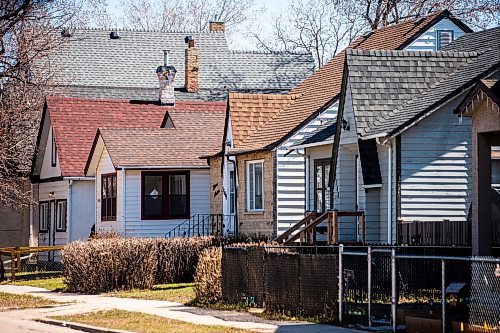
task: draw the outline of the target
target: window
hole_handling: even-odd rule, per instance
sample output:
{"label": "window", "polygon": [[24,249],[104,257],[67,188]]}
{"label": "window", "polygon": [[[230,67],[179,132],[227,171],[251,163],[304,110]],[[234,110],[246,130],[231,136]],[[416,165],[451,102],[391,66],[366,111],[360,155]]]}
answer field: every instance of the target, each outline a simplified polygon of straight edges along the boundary
{"label": "window", "polygon": [[253,161],[247,163],[247,209],[250,211],[256,211],[264,209],[263,200],[263,161]]}
{"label": "window", "polygon": [[67,201],[65,200],[61,200],[57,201],[56,222],[56,231],[66,231],[67,219]]}
{"label": "window", "polygon": [[234,214],[235,212],[235,172],[236,171],[232,170],[230,171],[229,172],[229,200],[230,210],[230,214]]}
{"label": "window", "polygon": [[107,174],[101,176],[101,221],[115,221],[116,219],[117,188],[117,178],[116,174]]}
{"label": "window", "polygon": [[190,218],[189,199],[189,172],[144,172],[142,175],[142,187],[143,191],[142,202],[142,219],[161,219],[186,218]]}
{"label": "window", "polygon": [[319,212],[327,212],[330,208],[330,189],[329,185],[330,169],[330,159],[323,159],[314,161],[315,169],[315,179],[314,183],[315,195],[314,200],[315,206],[315,210]]}
{"label": "window", "polygon": [[55,140],[54,132],[52,131],[51,151],[51,166],[54,167],[56,166],[57,162],[57,148]]}
{"label": "window", "polygon": [[454,38],[454,34],[453,30],[438,30],[437,33],[437,50],[439,50],[448,45],[452,42]]}
{"label": "window", "polygon": [[49,203],[47,202],[40,202],[39,205],[39,232],[43,233],[48,232],[49,211]]}

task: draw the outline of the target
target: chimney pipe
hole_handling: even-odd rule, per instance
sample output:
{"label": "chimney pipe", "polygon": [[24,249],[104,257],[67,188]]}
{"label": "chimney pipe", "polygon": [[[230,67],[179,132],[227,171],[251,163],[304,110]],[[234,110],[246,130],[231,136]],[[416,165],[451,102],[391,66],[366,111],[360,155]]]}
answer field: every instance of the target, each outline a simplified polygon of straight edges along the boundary
{"label": "chimney pipe", "polygon": [[169,66],[169,55],[170,51],[168,50],[163,50],[164,54],[164,64],[165,68],[167,66]]}

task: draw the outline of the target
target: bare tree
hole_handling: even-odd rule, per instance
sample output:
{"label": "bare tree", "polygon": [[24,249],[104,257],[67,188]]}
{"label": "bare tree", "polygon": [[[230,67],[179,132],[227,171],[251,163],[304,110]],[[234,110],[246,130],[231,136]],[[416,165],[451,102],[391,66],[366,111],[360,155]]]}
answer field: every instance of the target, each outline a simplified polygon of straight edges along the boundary
{"label": "bare tree", "polygon": [[332,5],[331,0],[296,0],[274,20],[273,27],[273,34],[267,38],[256,32],[250,33],[257,41],[257,47],[268,50],[277,49],[291,52],[298,51],[311,52],[316,60],[316,64],[318,68],[322,67],[324,63],[334,56],[340,49],[351,41],[361,32],[364,27],[360,22],[359,17],[348,10],[347,4]]}
{"label": "bare tree", "polygon": [[474,27],[483,29],[489,26],[497,26],[500,22],[500,2],[497,0],[365,0],[361,1],[345,0],[333,0],[332,5],[349,6],[356,15],[363,18],[370,29],[376,29],[394,23],[398,23],[404,20],[421,16],[437,11],[446,9],[465,22]]}
{"label": "bare tree", "polygon": [[150,30],[153,29],[165,31],[172,31],[172,30],[201,32],[207,29],[209,21],[222,21],[226,23],[226,27],[230,30],[234,28],[247,20],[255,14],[254,8],[255,0],[163,0],[159,1],[147,0],[123,0],[122,4],[124,17],[124,25],[130,27]]}
{"label": "bare tree", "polygon": [[55,38],[56,34],[67,20],[67,15],[57,4],[44,1],[28,0],[0,0],[0,82],[1,86],[0,95],[0,203],[10,205],[19,208],[29,203],[31,198],[28,188],[27,174],[30,169],[40,114],[48,84],[52,77],[51,71],[48,61],[48,55],[59,39]]}

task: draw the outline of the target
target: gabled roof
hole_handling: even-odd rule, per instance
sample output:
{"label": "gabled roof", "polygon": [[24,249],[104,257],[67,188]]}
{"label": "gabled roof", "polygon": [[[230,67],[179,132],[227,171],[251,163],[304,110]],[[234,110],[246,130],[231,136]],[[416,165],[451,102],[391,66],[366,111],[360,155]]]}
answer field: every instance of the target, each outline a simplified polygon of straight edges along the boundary
{"label": "gabled roof", "polygon": [[[428,52],[414,55],[410,52],[388,52],[384,55],[379,54],[367,55],[353,50],[351,60],[348,56],[349,70],[349,75],[355,78],[350,85],[353,90],[353,101],[359,105],[370,101],[369,105],[361,106],[356,117],[367,118],[358,125],[358,131],[361,136],[391,136],[396,135],[408,128],[427,114],[471,87],[477,80],[487,76],[500,68],[500,27],[481,32],[468,34],[448,46],[444,52]],[[374,84],[377,80],[385,82],[383,86],[384,94],[379,94],[380,85]],[[373,69],[370,75],[362,74],[367,65]],[[369,120],[374,113],[378,116]],[[392,68],[390,72],[385,71],[388,67]],[[422,69],[416,71],[417,66]]]}
{"label": "gabled roof", "polygon": [[313,131],[305,135],[303,139],[296,142],[293,146],[293,148],[301,148],[314,146],[321,143],[333,142],[336,128],[336,119],[329,119],[325,121]]}
{"label": "gabled roof", "polygon": [[[73,31],[71,37],[58,37],[66,39],[59,50],[53,54],[51,64],[60,70],[65,93],[72,96],[118,98],[149,100],[156,100],[158,96],[158,81],[155,74],[156,67],[163,64],[163,50],[170,50],[170,64],[175,66],[177,70],[175,84],[177,99],[200,99],[223,98],[222,92],[229,90],[265,92],[287,92],[312,72],[314,68],[314,61],[310,53],[262,52],[231,51],[228,47],[224,33],[218,32],[199,33],[181,32],[143,31],[126,30],[118,31],[120,39],[110,39],[110,30],[94,29],[78,29]],[[199,71],[200,93],[185,93],[184,88],[186,36],[192,36],[199,51]]]}
{"label": "gabled roof", "polygon": [[[345,56],[345,52],[341,52],[335,57],[292,90],[291,93],[303,95],[296,102],[283,109],[251,135],[245,139],[240,147],[242,151],[265,149],[271,149],[296,132],[296,130],[306,123],[322,110],[338,99],[340,94]],[[449,11],[440,11],[429,15],[417,20],[411,20],[377,30],[358,38],[349,46],[350,48],[386,50],[403,48],[409,44],[423,32],[445,17],[451,18]],[[472,31],[461,22],[460,27],[467,31]],[[452,18],[456,23],[461,21]]]}
{"label": "gabled roof", "polygon": [[[159,129],[167,111],[178,129],[181,127],[192,132],[194,136],[199,132],[204,130],[204,126],[199,122],[206,117],[211,117],[212,113],[221,114],[225,109],[225,103],[220,102],[182,101],[177,101],[175,107],[167,107],[154,103],[139,103],[127,100],[107,99],[91,99],[56,97],[47,97],[45,110],[43,118],[49,120],[52,126],[56,142],[62,176],[84,176],[84,171],[89,153],[98,128],[142,128]],[[184,149],[188,150],[189,142],[184,140]],[[40,144],[40,135],[36,146]]]}
{"label": "gabled roof", "polygon": [[299,95],[277,94],[254,94],[230,93],[228,99],[229,112],[231,121],[231,126],[233,142],[233,146],[236,150],[245,138],[255,131],[275,114],[284,107],[294,102]]}
{"label": "gabled roof", "polygon": [[[450,74],[473,62],[479,55],[474,52],[442,52],[354,50],[348,49],[347,53],[348,79],[353,110],[356,123],[356,130],[359,136],[365,137],[382,133],[390,128],[402,124],[402,118],[410,117],[411,113],[409,112],[407,103],[413,99],[418,98],[442,80],[450,80]],[[418,109],[421,105],[414,105]],[[369,72],[365,71],[368,66]]]}
{"label": "gabled roof", "polygon": [[469,110],[475,108],[474,102],[479,101],[486,97],[490,100],[491,104],[497,104],[497,109],[500,104],[500,81],[493,79],[487,79],[483,80],[479,80],[475,85],[464,98],[457,107],[454,111],[455,114],[459,114],[465,116],[470,116]]}

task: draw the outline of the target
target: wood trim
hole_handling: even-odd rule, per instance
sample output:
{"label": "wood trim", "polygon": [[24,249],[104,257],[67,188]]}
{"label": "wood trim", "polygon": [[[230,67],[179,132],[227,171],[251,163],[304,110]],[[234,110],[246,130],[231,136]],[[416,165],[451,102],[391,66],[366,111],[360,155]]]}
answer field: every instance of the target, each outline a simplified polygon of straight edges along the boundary
{"label": "wood trim", "polygon": [[[190,171],[188,170],[186,171],[145,171],[141,172],[141,220],[161,220],[184,219],[190,219],[190,198],[191,194],[190,181]],[[151,217],[145,216],[144,211],[145,204],[144,203],[144,181],[145,177],[150,175],[162,176],[162,199],[163,215],[158,217]],[[169,210],[168,201],[169,196],[168,177],[171,175],[186,175],[186,195],[187,215],[174,215],[168,214]]]}
{"label": "wood trim", "polygon": [[[41,201],[38,203],[39,211],[38,210],[39,233],[43,234],[48,233],[49,229],[49,223],[50,207],[50,201],[46,200],[45,201]],[[41,228],[40,219],[42,215],[40,213],[40,206],[43,204],[47,204],[47,208],[46,208],[48,211],[46,223],[46,229],[43,229]]]}
{"label": "wood trim", "polygon": [[[67,216],[68,212],[67,199],[59,199],[55,200],[55,216],[56,214],[55,223],[55,231],[58,232],[66,232],[67,230]],[[59,203],[61,203],[62,202],[66,202],[66,213],[65,217],[64,226],[63,228],[58,228],[57,221],[58,216],[59,212]]]}
{"label": "wood trim", "polygon": [[[116,221],[117,216],[117,207],[115,207],[116,211],[115,216],[107,217],[110,215],[106,214],[105,218],[102,214],[102,210],[103,200],[102,196],[103,190],[103,179],[106,178],[115,176],[116,181],[117,188],[118,186],[118,182],[117,173],[115,172],[116,173],[111,173],[101,174],[101,184],[100,188],[101,192],[100,191],[101,207],[100,213],[101,215],[101,222],[111,222]],[[116,187],[116,195],[115,194],[116,201],[115,206],[117,206],[118,198],[118,192]],[[111,209],[112,211],[112,206]]]}

